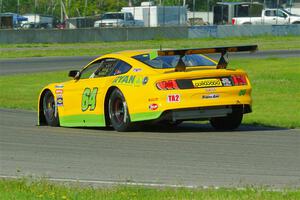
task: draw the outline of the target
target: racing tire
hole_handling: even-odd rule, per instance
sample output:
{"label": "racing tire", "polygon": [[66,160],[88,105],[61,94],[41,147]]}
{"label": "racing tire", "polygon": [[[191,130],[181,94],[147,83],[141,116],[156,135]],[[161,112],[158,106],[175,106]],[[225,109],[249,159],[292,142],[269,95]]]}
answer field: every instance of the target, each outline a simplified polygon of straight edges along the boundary
{"label": "racing tire", "polygon": [[233,130],[239,127],[242,121],[243,117],[243,111],[242,107],[234,107],[232,113],[229,114],[225,117],[215,117],[210,119],[210,124],[217,130],[225,131],[232,130]]}
{"label": "racing tire", "polygon": [[50,91],[46,91],[46,92],[43,97],[43,104],[42,109],[43,107],[43,112],[46,122],[49,126],[53,126],[54,127],[59,126],[59,118],[55,103],[54,97],[52,93]]}
{"label": "racing tire", "polygon": [[116,131],[123,132],[131,130],[132,123],[131,123],[127,105],[125,98],[121,91],[119,89],[115,89],[111,94],[109,98],[108,107],[108,112],[110,121],[112,126]]}

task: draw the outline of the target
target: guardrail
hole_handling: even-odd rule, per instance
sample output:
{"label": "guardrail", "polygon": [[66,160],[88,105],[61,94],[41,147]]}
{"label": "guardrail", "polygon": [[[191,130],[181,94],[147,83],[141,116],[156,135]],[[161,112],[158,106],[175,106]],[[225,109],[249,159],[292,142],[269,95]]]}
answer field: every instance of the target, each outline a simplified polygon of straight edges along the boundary
{"label": "guardrail", "polygon": [[275,36],[294,35],[300,35],[300,25],[244,25],[240,26],[226,25],[221,25],[219,26],[205,26],[183,27],[143,27],[121,28],[100,28],[82,29],[67,29],[63,30],[55,29],[40,29],[18,30],[0,30],[0,43],[4,44],[23,43],[72,43],[76,42],[117,41],[140,40],[163,39],[188,38],[203,38],[214,37],[221,38],[225,37],[244,36],[271,35]]}

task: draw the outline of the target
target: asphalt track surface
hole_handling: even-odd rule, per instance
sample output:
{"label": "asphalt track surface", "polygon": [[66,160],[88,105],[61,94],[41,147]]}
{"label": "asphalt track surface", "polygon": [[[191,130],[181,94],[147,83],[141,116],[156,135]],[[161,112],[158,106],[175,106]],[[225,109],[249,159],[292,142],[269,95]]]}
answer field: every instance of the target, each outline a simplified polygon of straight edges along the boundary
{"label": "asphalt track surface", "polygon": [[78,181],[82,183],[95,185],[122,184],[126,183],[150,186],[223,187],[265,186],[275,188],[300,188],[300,129],[290,130],[286,129],[249,126],[243,126],[235,132],[216,132],[207,125],[203,125],[187,123],[180,126],[176,129],[162,129],[162,127],[148,127],[136,132],[119,133],[109,128],[99,128],[91,129],[36,126],[36,113],[28,111],[17,111],[0,109],[0,177],[21,177],[25,176],[46,177],[55,181]]}
{"label": "asphalt track surface", "polygon": [[[0,59],[0,75],[6,75],[20,73],[42,72],[62,70],[79,69],[84,66],[95,58],[96,56],[73,56],[69,57],[44,57],[30,58],[8,59]],[[281,57],[285,58],[290,57],[300,57],[300,50],[273,50],[271,51],[259,51],[252,53],[245,52],[233,53],[229,53],[229,59],[240,58],[260,58],[277,57]],[[212,55],[212,54],[208,55],[215,59],[219,59],[219,55]]]}

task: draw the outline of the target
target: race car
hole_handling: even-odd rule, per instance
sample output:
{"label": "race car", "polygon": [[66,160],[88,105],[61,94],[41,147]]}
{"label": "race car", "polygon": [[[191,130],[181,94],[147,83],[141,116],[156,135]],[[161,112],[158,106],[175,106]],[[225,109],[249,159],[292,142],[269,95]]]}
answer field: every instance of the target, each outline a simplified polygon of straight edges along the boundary
{"label": "race car", "polygon": [[[73,79],[65,82],[51,84],[42,89],[38,101],[38,117],[39,125],[44,125],[70,127],[100,127],[111,126],[118,131],[127,131],[139,123],[158,123],[175,125],[188,120],[209,120],[211,125],[218,130],[234,130],[242,123],[243,114],[252,112],[251,86],[247,74],[242,70],[226,69],[228,62],[228,52],[253,51],[257,50],[257,45],[249,45],[247,46],[239,46],[169,50],[145,50],[125,51],[103,55],[94,60],[80,70],[71,70],[68,75]],[[221,59],[217,62],[202,54],[221,53]]]}

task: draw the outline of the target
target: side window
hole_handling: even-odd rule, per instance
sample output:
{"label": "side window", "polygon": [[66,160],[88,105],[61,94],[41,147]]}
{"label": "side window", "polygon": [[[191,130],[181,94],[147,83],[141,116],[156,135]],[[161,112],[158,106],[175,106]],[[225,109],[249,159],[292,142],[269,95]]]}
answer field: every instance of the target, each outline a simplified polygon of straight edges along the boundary
{"label": "side window", "polygon": [[287,17],[286,14],[279,10],[278,9],[277,16],[279,17],[283,17],[283,18]]}
{"label": "side window", "polygon": [[274,10],[271,11],[271,16],[277,16],[276,13],[276,11]]}
{"label": "side window", "polygon": [[98,68],[94,73],[94,74],[91,75],[91,78],[103,77],[108,76],[111,74],[115,67],[117,62],[117,59],[109,58],[104,60],[103,60],[101,64]]}
{"label": "side window", "polygon": [[131,13],[127,13],[127,20],[134,20],[133,15]]}
{"label": "side window", "polygon": [[98,69],[101,64],[101,61],[95,61],[95,62],[91,64],[87,67],[81,72],[80,79],[85,79],[90,78],[93,73]]}
{"label": "side window", "polygon": [[131,69],[131,66],[127,63],[123,61],[119,60],[118,61],[115,66],[113,70],[110,74],[111,76],[116,75],[123,74],[127,72]]}
{"label": "side window", "polygon": [[268,10],[265,12],[265,16],[267,16],[271,17],[276,16],[276,14],[274,10]]}

